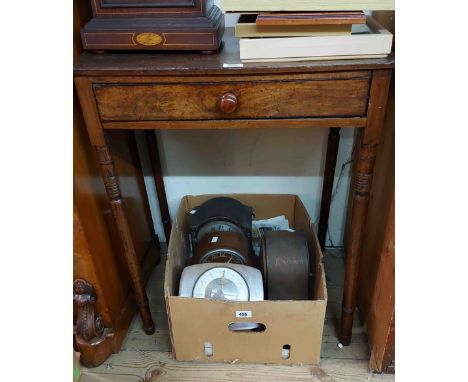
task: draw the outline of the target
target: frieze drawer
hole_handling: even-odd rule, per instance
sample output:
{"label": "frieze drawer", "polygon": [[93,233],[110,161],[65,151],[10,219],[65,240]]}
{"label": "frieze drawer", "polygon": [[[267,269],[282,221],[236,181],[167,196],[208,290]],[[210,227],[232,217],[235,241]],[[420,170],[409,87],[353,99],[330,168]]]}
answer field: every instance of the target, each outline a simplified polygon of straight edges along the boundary
{"label": "frieze drawer", "polygon": [[213,119],[253,119],[327,117],[335,116],[344,117],[365,116],[369,89],[369,77],[347,79],[279,81],[228,82],[208,83],[181,83],[176,84],[162,83],[140,84],[93,84],[101,121],[208,120]]}

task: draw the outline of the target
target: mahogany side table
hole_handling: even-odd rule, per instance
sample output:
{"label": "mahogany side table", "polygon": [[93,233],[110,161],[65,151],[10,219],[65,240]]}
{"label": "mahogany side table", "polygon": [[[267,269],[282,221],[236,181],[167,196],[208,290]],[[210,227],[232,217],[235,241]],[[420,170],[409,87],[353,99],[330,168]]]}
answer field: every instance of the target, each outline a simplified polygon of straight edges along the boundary
{"label": "mahogany side table", "polygon": [[[152,334],[154,328],[129,229],[124,200],[105,136],[107,130],[274,128],[329,128],[330,132],[319,231],[323,246],[326,228],[340,128],[361,128],[362,132],[357,151],[348,247],[340,333],[340,340],[345,346],[350,343],[356,297],[359,263],[375,160],[383,125],[390,82],[394,65],[394,57],[375,59],[240,64],[238,42],[230,28],[225,33],[223,50],[218,54],[209,56],[188,53],[170,54],[117,53],[97,55],[90,53],[82,53],[74,64],[75,82],[91,143],[96,151],[106,190],[125,250],[125,257],[132,280],[132,284],[145,331]],[[171,230],[158,156],[153,150],[153,168],[158,176],[157,189],[166,232]]]}

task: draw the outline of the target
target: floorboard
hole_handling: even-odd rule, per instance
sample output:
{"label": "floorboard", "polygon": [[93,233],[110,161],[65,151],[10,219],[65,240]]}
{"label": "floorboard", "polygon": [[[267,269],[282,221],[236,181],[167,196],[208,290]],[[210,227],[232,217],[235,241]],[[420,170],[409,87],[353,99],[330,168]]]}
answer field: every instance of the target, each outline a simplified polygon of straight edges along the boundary
{"label": "floorboard", "polygon": [[325,250],[324,261],[329,300],[327,307],[323,337],[320,366],[289,366],[254,364],[236,364],[181,362],[173,360],[163,294],[163,281],[165,257],[155,269],[147,285],[147,291],[152,314],[157,329],[154,335],[148,336],[142,331],[140,318],[137,314],[133,320],[120,352],[111,356],[103,365],[93,369],[82,368],[82,376],[79,382],[138,382],[171,381],[191,382],[212,381],[226,382],[231,381],[259,382],[290,381],[298,382],[305,381],[333,382],[348,381],[394,381],[394,375],[376,374],[368,371],[369,350],[365,331],[357,315],[355,316],[351,346],[338,347],[337,330],[341,309],[341,302],[344,274],[344,254],[342,250]]}

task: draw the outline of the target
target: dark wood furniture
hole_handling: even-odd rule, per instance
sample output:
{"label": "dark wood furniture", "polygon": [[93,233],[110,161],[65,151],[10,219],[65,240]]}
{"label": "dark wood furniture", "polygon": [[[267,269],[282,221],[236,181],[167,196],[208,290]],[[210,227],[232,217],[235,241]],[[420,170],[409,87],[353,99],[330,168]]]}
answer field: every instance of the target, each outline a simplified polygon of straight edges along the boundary
{"label": "dark wood furniture", "polygon": [[[368,220],[363,239],[362,254],[359,273],[366,276],[360,278],[357,295],[357,304],[360,315],[367,328],[367,335],[371,353],[369,365],[370,369],[374,371],[389,373],[395,373],[395,85],[393,79],[391,84],[383,132],[378,149],[375,167],[375,175],[370,197]],[[375,11],[372,16],[395,36],[395,12]]]}
{"label": "dark wood furniture", "polygon": [[213,5],[213,0],[91,0],[94,18],[85,25],[81,33],[84,49],[100,51],[105,50],[196,50],[208,52],[218,51],[224,30],[224,17],[219,8]]}
{"label": "dark wood furniture", "polygon": [[359,273],[367,277],[361,277],[359,281],[357,300],[360,314],[367,327],[367,335],[371,352],[369,368],[374,371],[391,373],[395,373],[395,210],[395,126],[394,111],[395,107],[394,90],[392,86],[389,98],[387,116],[375,166],[376,172],[373,183],[369,206],[368,223],[364,234],[362,254]]}
{"label": "dark wood furniture", "polygon": [[[74,346],[81,354],[81,362],[88,367],[100,365],[111,353],[119,351],[136,310],[135,300],[131,287],[131,279],[124,258],[125,249],[119,236],[118,227],[111,210],[94,152],[89,140],[78,99],[74,93],[73,147],[73,194],[74,198],[73,221],[73,252]],[[127,219],[132,227],[131,237],[134,244],[136,260],[143,284],[147,280],[151,271],[159,260],[159,241],[154,232],[142,173],[133,132],[113,132],[109,137],[116,169],[126,180],[121,184],[122,192],[128,196],[126,202],[129,207]],[[75,56],[81,54],[79,28],[91,16],[91,10],[79,6],[74,1],[74,18]]]}
{"label": "dark wood furniture", "polygon": [[329,215],[331,203],[335,171],[338,153],[340,137],[340,128],[330,128],[328,137],[326,157],[322,193],[320,214],[318,228],[318,238],[322,251],[324,250],[328,228]]}
{"label": "dark wood furniture", "polygon": [[[77,108],[74,132],[74,234],[73,281],[82,280],[90,287],[84,288],[74,284],[75,342],[81,354],[81,362],[87,366],[95,366],[101,363],[113,352],[118,352],[137,308],[131,287],[131,278],[124,259],[125,249],[119,236],[118,224],[112,214],[111,207],[99,174],[99,169],[87,135],[80,117],[80,110]],[[147,196],[134,139],[132,132],[111,133],[112,153],[115,158],[115,165],[119,172],[126,180],[122,185],[123,192],[131,196],[125,201],[129,207],[128,219],[132,228],[130,233],[135,249],[135,258],[141,278],[141,283],[145,283],[154,267],[160,260],[158,239],[154,232]],[[97,330],[99,321],[103,330]]]}
{"label": "dark wood furniture", "polygon": [[[210,56],[187,54],[113,54],[97,55],[85,53],[80,56],[74,67],[75,80],[91,142],[98,154],[107,193],[119,226],[119,233],[126,248],[126,260],[129,265],[134,263],[135,252],[123,206],[123,195],[118,187],[117,176],[110,153],[110,144],[105,137],[108,132],[118,130],[266,128],[362,128],[363,138],[357,150],[357,171],[354,182],[352,213],[350,228],[350,242],[346,263],[346,281],[344,295],[340,338],[343,344],[349,344],[355,307],[359,264],[375,161],[385,114],[388,91],[394,65],[393,57],[376,59],[244,64],[240,66],[238,43],[230,29],[224,36],[225,47],[219,54]],[[148,322],[148,309],[142,285],[134,284],[145,328]],[[134,280],[139,279],[137,266],[128,266]]]}

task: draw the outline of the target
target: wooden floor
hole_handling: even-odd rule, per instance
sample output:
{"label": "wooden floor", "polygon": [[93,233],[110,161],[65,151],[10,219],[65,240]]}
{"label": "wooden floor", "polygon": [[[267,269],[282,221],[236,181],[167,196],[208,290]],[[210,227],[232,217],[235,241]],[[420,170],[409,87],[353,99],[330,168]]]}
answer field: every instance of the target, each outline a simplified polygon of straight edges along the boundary
{"label": "wooden floor", "polygon": [[258,364],[236,364],[181,362],[175,361],[172,356],[163,292],[164,258],[155,269],[147,286],[147,291],[153,316],[157,330],[154,335],[148,336],[142,331],[140,317],[135,316],[120,353],[112,355],[103,365],[93,369],[83,368],[80,382],[122,382],[185,381],[189,382],[216,381],[269,381],[292,381],[296,382],[307,381],[335,382],[342,381],[394,381],[394,376],[375,374],[368,371],[369,350],[364,329],[356,315],[354,322],[353,337],[350,346],[339,349],[336,331],[340,314],[344,272],[343,252],[339,250],[327,250],[324,257],[329,301],[328,301],[322,345],[320,366],[282,366]]}

